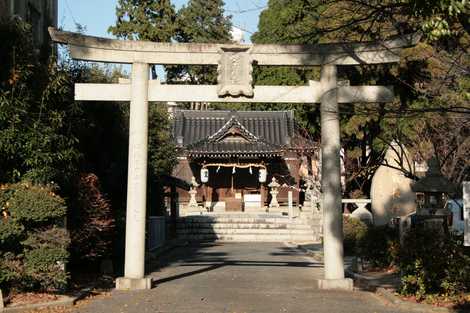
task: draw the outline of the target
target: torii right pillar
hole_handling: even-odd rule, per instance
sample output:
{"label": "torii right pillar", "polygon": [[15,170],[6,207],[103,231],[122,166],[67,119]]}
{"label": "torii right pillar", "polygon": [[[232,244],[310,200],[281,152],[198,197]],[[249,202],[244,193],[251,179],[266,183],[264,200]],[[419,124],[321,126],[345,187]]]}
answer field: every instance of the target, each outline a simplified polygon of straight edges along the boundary
{"label": "torii right pillar", "polygon": [[321,103],[321,142],[322,164],[322,173],[321,177],[322,189],[323,229],[324,273],[324,279],[318,281],[318,286],[321,289],[332,289],[353,290],[353,280],[345,277],[344,270],[342,217],[340,171],[340,129],[338,105],[337,69],[336,65],[322,65],[320,84],[322,92]]}

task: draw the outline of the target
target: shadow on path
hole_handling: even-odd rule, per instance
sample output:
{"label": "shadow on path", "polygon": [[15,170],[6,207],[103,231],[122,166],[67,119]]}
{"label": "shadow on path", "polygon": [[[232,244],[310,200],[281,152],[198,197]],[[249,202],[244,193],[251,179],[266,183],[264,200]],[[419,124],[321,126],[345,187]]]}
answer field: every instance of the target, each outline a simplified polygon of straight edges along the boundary
{"label": "shadow on path", "polygon": [[323,267],[321,263],[310,261],[305,257],[305,261],[298,260],[306,254],[299,249],[285,246],[281,243],[275,244],[265,244],[265,251],[261,252],[248,243],[206,243],[196,242],[184,247],[179,247],[171,252],[167,255],[161,257],[151,270],[155,278],[153,284],[154,287],[165,283],[216,270],[228,267],[243,271],[243,267],[254,269],[259,268],[264,268],[261,270],[269,270],[269,268],[315,268],[320,269]]}

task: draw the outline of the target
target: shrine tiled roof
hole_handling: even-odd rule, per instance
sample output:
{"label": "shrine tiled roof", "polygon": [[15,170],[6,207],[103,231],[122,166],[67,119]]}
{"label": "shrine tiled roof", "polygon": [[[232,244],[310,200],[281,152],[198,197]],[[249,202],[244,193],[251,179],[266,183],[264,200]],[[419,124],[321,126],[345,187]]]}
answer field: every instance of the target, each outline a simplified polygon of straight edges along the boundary
{"label": "shrine tiled roof", "polygon": [[292,140],[295,135],[295,123],[292,111],[243,111],[179,110],[175,112],[173,127],[173,136],[178,147],[187,152],[192,157],[219,157],[238,156],[242,155],[246,157],[266,156],[271,157],[280,156],[285,151],[292,148]]}

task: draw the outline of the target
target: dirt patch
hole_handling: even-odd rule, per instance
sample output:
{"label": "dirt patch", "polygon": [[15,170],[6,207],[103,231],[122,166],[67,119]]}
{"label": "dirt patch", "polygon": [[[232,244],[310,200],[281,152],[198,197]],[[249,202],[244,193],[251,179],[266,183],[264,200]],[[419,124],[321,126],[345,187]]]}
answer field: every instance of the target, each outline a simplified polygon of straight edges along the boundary
{"label": "dirt patch", "polygon": [[12,307],[19,306],[29,304],[36,304],[40,303],[56,301],[60,298],[60,296],[52,294],[44,293],[34,293],[31,292],[27,293],[20,293],[9,295],[7,303],[9,307]]}

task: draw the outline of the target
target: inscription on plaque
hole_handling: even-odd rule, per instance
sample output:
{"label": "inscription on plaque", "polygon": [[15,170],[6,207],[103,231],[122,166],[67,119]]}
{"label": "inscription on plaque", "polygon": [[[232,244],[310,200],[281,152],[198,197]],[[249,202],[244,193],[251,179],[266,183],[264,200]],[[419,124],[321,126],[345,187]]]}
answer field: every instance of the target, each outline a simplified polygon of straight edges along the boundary
{"label": "inscription on plaque", "polygon": [[222,47],[220,53],[221,55],[218,64],[218,86],[217,91],[219,97],[230,96],[240,96],[253,97],[252,74],[252,59],[249,51],[250,47]]}

